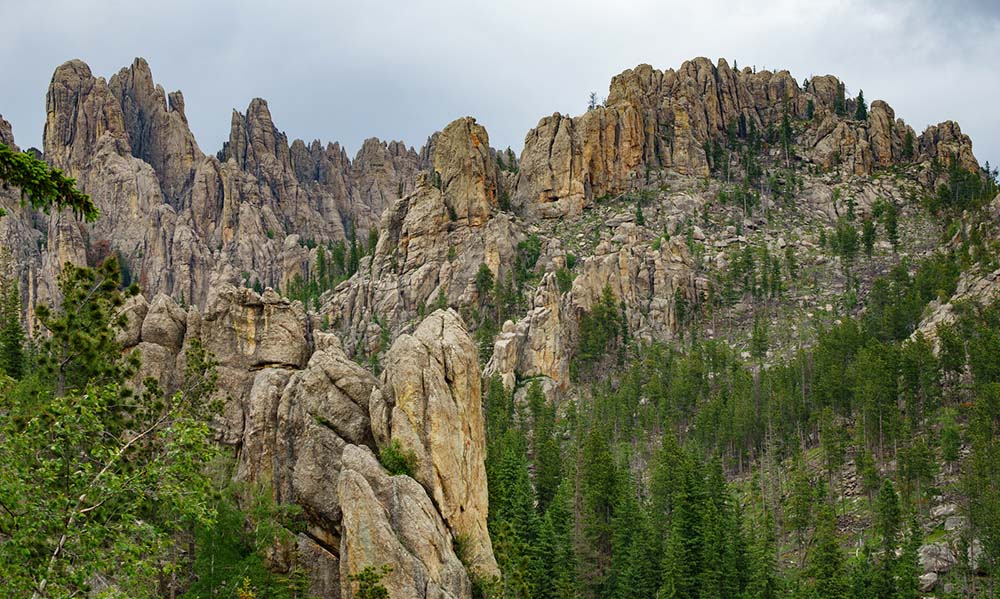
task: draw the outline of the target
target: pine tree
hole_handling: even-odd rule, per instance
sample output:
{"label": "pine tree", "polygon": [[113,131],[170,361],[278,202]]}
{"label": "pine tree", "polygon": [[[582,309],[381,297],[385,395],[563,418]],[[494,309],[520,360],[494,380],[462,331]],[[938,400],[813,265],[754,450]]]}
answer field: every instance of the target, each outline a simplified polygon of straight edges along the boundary
{"label": "pine tree", "polygon": [[[108,381],[121,380],[135,369],[137,360],[122,359],[120,347],[116,340],[117,332],[125,325],[125,317],[116,313],[126,297],[120,290],[120,275],[116,258],[111,257],[96,269],[80,268],[67,263],[60,276],[60,289],[63,295],[62,307],[54,311],[43,305],[38,307],[37,314],[40,322],[50,334],[41,344],[39,365],[52,384],[56,395],[62,396],[66,391],[81,390],[88,384],[102,384]],[[134,287],[127,290],[126,294],[136,294],[138,289]]]}
{"label": "pine tree", "polygon": [[778,568],[776,539],[771,514],[767,512],[762,514],[757,533],[754,537],[750,552],[750,565],[746,599],[778,599],[782,596],[783,590],[782,580]]}
{"label": "pine tree", "polygon": [[886,232],[886,237],[890,242],[894,250],[898,249],[899,242],[898,219],[898,208],[892,202],[887,202],[883,215],[883,226]]}
{"label": "pine tree", "polygon": [[634,481],[628,473],[619,477],[613,517],[611,585],[614,599],[637,599],[655,596],[659,583],[655,557],[659,553],[656,545],[657,539],[649,522],[645,508],[639,503]]}
{"label": "pine tree", "polygon": [[810,586],[815,596],[827,599],[839,599],[848,597],[849,586],[844,565],[844,558],[836,533],[836,519],[830,507],[823,504],[819,510],[807,563],[807,572],[810,578]]}
{"label": "pine tree", "polygon": [[543,570],[546,582],[538,589],[552,599],[576,599],[579,595],[579,586],[578,565],[573,544],[574,522],[572,507],[572,490],[571,479],[565,478],[560,484],[544,516],[540,534],[548,541],[542,544],[542,556]]}
{"label": "pine tree", "polygon": [[875,526],[879,539],[881,552],[874,579],[874,594],[881,599],[892,599],[896,592],[895,585],[896,564],[895,559],[895,550],[898,544],[901,522],[901,514],[899,500],[891,481],[885,480],[876,501]]}
{"label": "pine tree", "polygon": [[24,373],[25,363],[25,356],[24,352],[25,336],[21,323],[21,305],[17,282],[12,278],[0,273],[0,372],[15,379],[20,379]]}
{"label": "pine tree", "polygon": [[872,599],[875,585],[874,578],[873,566],[874,560],[871,548],[866,542],[859,552],[850,561],[848,568],[849,576],[850,596],[854,599]]}
{"label": "pine tree", "polygon": [[539,576],[539,567],[535,551],[539,538],[539,521],[534,504],[535,500],[530,480],[525,440],[518,428],[508,428],[487,453],[487,470],[489,501],[488,525],[501,574],[501,584],[505,598],[532,598]]}
{"label": "pine tree", "polygon": [[914,137],[912,131],[907,130],[904,140],[902,152],[902,158],[907,161],[913,160],[915,154],[914,147]]}
{"label": "pine tree", "polygon": [[361,255],[357,242],[355,227],[352,225],[349,230],[349,256],[346,275],[351,276],[358,271]]}
{"label": "pine tree", "polygon": [[678,470],[678,480],[671,499],[670,530],[664,551],[661,572],[662,582],[658,597],[662,599],[690,597],[698,596],[699,590],[704,583],[702,521],[704,503],[704,488],[693,459],[689,454],[683,453],[675,465]]}
{"label": "pine tree", "polygon": [[863,94],[863,90],[860,90],[856,100],[855,120],[867,120],[868,116],[868,108]]}
{"label": "pine tree", "polygon": [[896,599],[916,599],[920,597],[919,587],[920,583],[919,578],[922,572],[919,557],[919,549],[922,543],[922,532],[915,516],[911,520],[907,537],[896,565],[896,578],[897,582]]}
{"label": "pine tree", "polygon": [[796,536],[801,565],[805,549],[805,535],[812,522],[815,503],[815,494],[813,482],[805,465],[802,461],[801,457],[797,457],[790,475],[792,488],[791,488],[786,509],[785,518],[791,530]]}
{"label": "pine tree", "polygon": [[529,387],[526,399],[532,416],[532,446],[534,457],[534,479],[539,513],[544,513],[552,499],[562,478],[562,463],[560,450],[555,428],[555,411],[553,406],[549,405],[538,381],[533,381]]}
{"label": "pine tree", "polygon": [[838,86],[837,92],[834,98],[834,111],[837,116],[846,116],[845,87],[844,83],[839,83]]}
{"label": "pine tree", "polygon": [[86,582],[112,576],[121,595],[145,597],[149,575],[154,577],[173,567],[164,552],[176,550],[179,534],[215,518],[210,500],[212,491],[204,466],[216,453],[208,423],[218,405],[207,397],[215,383],[214,363],[194,340],[186,354],[184,380],[179,391],[167,397],[151,382],[141,392],[131,386],[138,359],[123,354],[115,339],[121,319],[116,316],[122,297],[116,265],[112,258],[96,271],[67,265],[60,281],[64,300],[60,310],[38,308],[39,319],[51,334],[38,347],[40,367],[11,387],[0,398],[5,413],[0,425],[0,463],[4,464],[0,482],[0,529],[5,539],[0,544],[0,579],[8,596],[66,597],[83,595]]}
{"label": "pine tree", "polygon": [[[48,212],[53,205],[57,210],[71,209],[76,217],[87,222],[94,222],[98,217],[99,211],[89,196],[76,189],[76,181],[64,175],[59,169],[51,167],[28,152],[16,152],[6,144],[0,144],[0,182],[20,188],[22,192],[21,204]],[[0,210],[0,217],[4,212]]]}
{"label": "pine tree", "polygon": [[581,528],[585,545],[583,560],[589,566],[584,573],[584,589],[587,597],[603,597],[610,594],[609,580],[612,552],[612,541],[613,527],[612,522],[614,502],[618,474],[606,435],[596,427],[588,432],[584,443],[580,474],[581,494]]}
{"label": "pine tree", "polygon": [[866,218],[863,223],[862,238],[862,242],[866,256],[871,259],[873,255],[874,245],[876,238],[876,228],[874,222]]}

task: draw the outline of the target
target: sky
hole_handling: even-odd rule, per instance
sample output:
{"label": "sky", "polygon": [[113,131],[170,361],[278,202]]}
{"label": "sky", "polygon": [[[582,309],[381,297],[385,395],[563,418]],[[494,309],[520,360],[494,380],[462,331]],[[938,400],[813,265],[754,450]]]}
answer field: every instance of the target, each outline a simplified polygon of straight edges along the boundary
{"label": "sky", "polygon": [[588,0],[380,0],[286,0],[282,2],[202,0],[0,0],[0,113],[12,123],[18,146],[40,146],[45,117],[45,94],[54,68],[73,57],[86,61],[96,75],[108,78],[139,55],[148,59],[155,80],[168,91],[182,90],[188,118],[202,151],[215,153],[228,138],[232,109],[244,111],[253,97],[267,99],[276,125],[292,139],[339,141],[353,156],[365,138],[399,139],[419,149],[429,135],[457,117],[472,115],[487,128],[493,147],[521,149],[525,134],[545,115],[583,113],[591,90],[605,97],[612,76],[643,62],[660,69],[674,68],[697,55],[767,69],[788,69],[797,80],[828,73],[839,76],[852,96],[863,88],[866,100],[884,99],[918,132],[931,124],[954,119],[971,138],[978,160],[1000,165],[1000,76],[993,61],[1000,55],[1000,0],[861,0],[685,0],[592,1]]}

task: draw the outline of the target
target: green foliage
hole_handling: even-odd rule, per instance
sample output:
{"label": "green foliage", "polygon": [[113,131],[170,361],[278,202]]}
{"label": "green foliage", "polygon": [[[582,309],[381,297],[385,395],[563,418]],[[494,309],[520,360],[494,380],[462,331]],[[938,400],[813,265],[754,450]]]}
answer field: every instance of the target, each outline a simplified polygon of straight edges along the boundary
{"label": "green foliage", "polygon": [[417,466],[417,457],[414,451],[404,448],[397,439],[393,439],[389,444],[380,450],[379,455],[379,460],[383,467],[392,475],[404,475],[413,477]]}
{"label": "green foliage", "polygon": [[[363,248],[358,245],[354,237],[353,229],[349,229],[348,244],[341,240],[316,247],[315,264],[307,270],[304,277],[297,272],[282,293],[290,299],[301,301],[306,308],[313,307],[318,309],[320,297],[327,291],[333,289],[356,272],[359,266],[361,257],[373,253],[378,237],[377,230],[370,230],[367,246]],[[253,287],[259,294],[263,291],[262,286],[257,281]]]}
{"label": "green foliage", "polygon": [[956,421],[954,409],[947,409],[942,411],[940,418],[940,442],[942,457],[946,463],[950,466],[956,463],[960,459],[961,438],[961,434]]}
{"label": "green foliage", "polygon": [[847,217],[842,217],[838,220],[836,228],[830,241],[831,248],[841,259],[844,266],[845,270],[849,271],[854,264],[859,247],[859,236],[857,230]]}
{"label": "green foliage", "polygon": [[360,572],[349,576],[349,580],[358,584],[352,595],[358,599],[388,599],[389,595],[387,590],[381,581],[385,576],[392,572],[392,566],[384,565],[379,568],[372,566],[366,566]]}
{"label": "green foliage", "polygon": [[766,318],[755,315],[750,345],[751,355],[759,361],[766,357],[769,343],[768,338],[768,324]]}
{"label": "green foliage", "polygon": [[946,182],[939,185],[932,209],[959,212],[964,210],[977,208],[989,202],[996,196],[998,189],[996,180],[981,171],[968,170],[961,165],[957,156],[952,156],[949,160],[946,173]]}
{"label": "green foliage", "polygon": [[906,161],[911,161],[915,156],[915,143],[913,133],[912,131],[908,129],[905,136],[902,151],[902,158]]}
{"label": "green foliage", "polygon": [[[0,372],[14,379],[20,379],[24,373],[26,365],[25,344],[25,335],[21,323],[21,302],[16,280],[0,271]],[[4,268],[1,261],[0,268]]]}
{"label": "green foliage", "polygon": [[605,357],[608,352],[619,347],[623,338],[624,320],[610,287],[606,286],[603,290],[601,297],[590,310],[581,317],[577,345],[571,364],[571,371],[575,380],[588,373]]}
{"label": "green foliage", "polygon": [[486,298],[493,292],[494,286],[494,276],[492,271],[484,262],[479,268],[476,275],[475,282],[477,293],[481,298]]}
{"label": "green foliage", "polygon": [[[191,565],[191,582],[181,599],[196,599],[216,596],[240,585],[257,596],[273,599],[300,599],[309,583],[304,571],[297,567],[286,573],[273,572],[267,567],[266,555],[276,547],[289,548],[295,546],[293,530],[300,529],[301,509],[293,504],[277,505],[272,498],[270,489],[262,486],[246,486],[228,482],[231,478],[233,465],[230,461],[218,459],[213,465],[220,490],[213,498],[211,504],[216,516],[211,522],[196,526],[194,530],[194,559]],[[247,505],[246,512],[240,508],[241,503]]]}
{"label": "green foliage", "polygon": [[806,573],[809,577],[809,587],[816,597],[827,599],[847,598],[849,586],[846,575],[845,560],[836,535],[836,519],[831,509],[823,504],[819,509],[808,556]]}
{"label": "green foliage", "polygon": [[856,100],[856,108],[854,116],[855,120],[867,120],[868,116],[868,107],[863,94],[863,90],[860,90]]}
{"label": "green foliage", "polygon": [[174,395],[164,395],[151,380],[140,394],[128,386],[138,360],[124,356],[114,339],[119,319],[113,315],[121,303],[117,270],[112,259],[95,271],[67,266],[60,284],[65,299],[61,310],[39,310],[40,318],[51,334],[39,346],[39,369],[3,389],[0,411],[7,415],[0,424],[0,460],[5,465],[0,475],[0,527],[4,533],[0,548],[0,579],[11,596],[69,596],[85,591],[95,576],[113,575],[122,591],[134,597],[151,597],[154,579],[172,565],[162,558],[179,543],[179,533],[197,525],[209,525],[216,516],[208,500],[212,488],[202,466],[216,451],[208,421],[217,403],[207,400],[215,379],[214,362],[197,346],[188,354],[185,381],[197,380],[205,384],[185,383]]}
{"label": "green foliage", "polygon": [[67,177],[58,169],[52,167],[27,152],[16,152],[7,145],[0,144],[0,182],[20,188],[22,192],[22,204],[48,212],[54,205],[58,210],[71,209],[76,217],[87,222],[95,222],[99,215],[98,209],[89,196],[77,190],[75,180]]}
{"label": "green foliage", "polygon": [[837,92],[834,98],[834,111],[837,116],[844,117],[847,113],[845,97],[845,86],[843,83],[839,83]]}
{"label": "green foliage", "polygon": [[875,223],[868,219],[863,220],[862,237],[862,243],[866,257],[870,259],[873,257],[874,245],[877,233]]}
{"label": "green foliage", "polygon": [[571,290],[574,278],[573,273],[566,267],[557,269],[555,274],[557,286],[561,294],[565,294]]}
{"label": "green foliage", "polygon": [[532,234],[526,239],[518,243],[517,248],[517,253],[515,259],[515,270],[518,287],[531,278],[532,271],[540,256],[541,250],[541,241],[536,234]]}
{"label": "green foliage", "polygon": [[[96,269],[82,268],[65,264],[59,282],[64,301],[61,308],[55,311],[44,305],[37,307],[38,320],[50,335],[41,341],[38,362],[41,371],[52,385],[55,393],[60,396],[69,391],[79,391],[90,384],[100,385],[112,381],[122,381],[136,369],[137,360],[123,359],[115,336],[125,323],[124,316],[116,314],[127,296],[119,290],[120,276],[116,258],[111,257]],[[138,290],[132,287],[126,292],[133,295]]]}

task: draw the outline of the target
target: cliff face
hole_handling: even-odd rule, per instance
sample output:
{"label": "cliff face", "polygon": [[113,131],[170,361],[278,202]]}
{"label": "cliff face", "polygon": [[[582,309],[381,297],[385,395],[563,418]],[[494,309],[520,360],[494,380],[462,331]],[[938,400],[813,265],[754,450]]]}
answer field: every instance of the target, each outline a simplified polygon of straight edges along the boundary
{"label": "cliff face", "polygon": [[190,303],[204,304],[213,281],[283,287],[297,276],[306,278],[315,259],[315,245],[347,240],[350,229],[362,240],[376,224],[386,205],[414,189],[415,174],[423,165],[418,153],[398,142],[366,141],[353,162],[338,146],[289,140],[275,125],[265,100],[253,99],[245,113],[233,112],[230,139],[217,157],[202,154],[188,126],[182,93],[167,93],[155,83],[147,62],[139,59],[106,81],[93,75],[85,63],[73,60],[55,70],[48,95],[44,147],[47,161],[78,179],[79,187],[93,197],[103,215],[96,224],[83,226],[57,214],[49,220],[46,236],[51,259],[33,261],[32,272],[48,298],[61,263],[92,264],[116,252],[146,294],[165,293]]}
{"label": "cliff face", "polygon": [[[477,351],[456,312],[442,310],[429,315],[413,336],[400,337],[393,346],[381,381],[346,357],[336,337],[318,330],[299,302],[290,302],[269,291],[260,296],[251,290],[224,285],[214,288],[204,311],[192,306],[186,310],[163,294],[149,302],[142,296],[133,297],[124,309],[129,323],[119,339],[128,351],[141,351],[144,367],[139,377],[154,376],[169,389],[180,384],[185,349],[196,339],[218,359],[219,391],[226,404],[218,424],[220,441],[237,449],[237,479],[269,485],[277,502],[298,504],[304,509],[305,527],[296,540],[294,552],[275,552],[270,566],[281,571],[304,565],[311,576],[311,594],[327,598],[350,597],[348,576],[376,563],[394,568],[385,583],[397,597],[465,599],[471,597],[470,577],[451,545],[460,537],[468,548],[469,566],[476,575],[496,576],[497,568],[486,526],[485,442]],[[416,454],[414,477],[389,475],[373,455],[394,439]]]}
{"label": "cliff face", "polygon": [[[713,65],[708,59],[700,58],[685,62],[678,70],[659,71],[646,64],[625,71],[612,80],[606,102],[575,118],[557,114],[542,119],[526,136],[514,201],[522,214],[549,217],[573,216],[602,196],[616,195],[633,188],[645,169],[668,169],[688,176],[708,176],[711,167],[706,144],[726,138],[727,129],[734,128],[743,136],[750,127],[763,134],[770,127],[779,127],[786,113],[792,120],[812,116],[803,132],[798,133],[804,161],[826,168],[840,166],[857,175],[869,175],[877,168],[904,161],[904,143],[908,132],[913,138],[915,154],[911,159],[919,163],[956,154],[965,168],[978,166],[971,151],[971,142],[952,121],[930,128],[918,137],[902,120],[895,120],[893,110],[883,101],[872,102],[868,121],[854,121],[835,112],[843,85],[833,76],[816,77],[803,89],[787,71],[732,70],[724,59]],[[843,115],[854,115],[854,100],[844,99]]]}
{"label": "cliff face", "polygon": [[379,228],[381,233],[373,255],[364,259],[358,273],[325,297],[321,311],[334,328],[345,337],[346,348],[360,354],[372,354],[381,351],[381,335],[392,335],[442,297],[446,305],[459,306],[473,303],[478,300],[475,279],[480,266],[485,264],[497,278],[506,276],[513,266],[517,243],[525,237],[524,227],[509,214],[498,210],[498,196],[501,179],[497,166],[489,151],[487,132],[471,118],[462,118],[448,125],[431,143],[434,175],[418,174],[414,191],[393,203],[384,213]]}
{"label": "cliff face", "polygon": [[[576,117],[554,114],[528,133],[520,161],[499,161],[485,129],[471,117],[457,119],[430,137],[419,153],[400,142],[365,141],[353,161],[339,144],[287,140],[261,98],[232,115],[230,138],[216,156],[202,153],[188,126],[183,95],[159,87],[142,58],[105,81],[77,60],[56,69],[47,98],[44,158],[75,178],[101,209],[101,219],[87,226],[64,214],[40,215],[21,208],[15,191],[0,189],[0,244],[11,252],[31,326],[36,303],[59,301],[56,282],[62,263],[93,264],[116,254],[146,295],[130,299],[122,345],[143,355],[143,372],[170,389],[180,383],[185,349],[197,338],[219,361],[219,388],[227,401],[218,425],[219,440],[235,448],[238,479],[263,484],[278,501],[301,505],[306,523],[290,550],[273,554],[269,566],[284,571],[303,564],[311,576],[311,593],[326,598],[351,596],[350,576],[373,564],[393,566],[384,582],[392,597],[470,598],[471,578],[499,573],[489,533],[481,375],[498,375],[510,390],[538,377],[551,402],[575,396],[569,369],[580,341],[583,318],[609,290],[631,342],[670,341],[686,331],[685,310],[707,305],[713,321],[708,338],[753,319],[743,301],[721,307],[726,284],[758,284],[725,278],[737,260],[762,260],[763,278],[792,270],[783,260],[798,260],[804,275],[787,277],[784,292],[802,315],[830,313],[845,287],[821,250],[826,231],[847,213],[870,218],[880,200],[905,208],[909,192],[941,183],[931,164],[955,158],[967,169],[978,168],[969,138],[947,121],[916,135],[884,101],[872,101],[867,120],[853,120],[854,100],[842,98],[842,83],[833,76],[816,77],[803,87],[786,72],[738,70],[700,58],[663,72],[643,64],[613,78],[606,103]],[[772,137],[760,154],[773,165],[789,161],[773,189],[757,194],[757,208],[727,198],[734,187],[718,176],[712,147],[731,137]],[[274,292],[321,269],[317,245],[364,238],[377,229],[377,243],[352,276],[303,305]],[[412,477],[389,474],[375,456],[394,442],[417,457]],[[962,278],[959,297],[995,297],[1000,274]],[[928,254],[926,230],[906,230],[903,253]],[[786,158],[773,136],[788,116],[795,156]],[[908,170],[906,181],[869,175],[890,166]],[[0,117],[0,143],[14,144],[10,125]],[[951,318],[947,303],[933,311],[929,324]],[[495,334],[474,340],[496,314]]]}

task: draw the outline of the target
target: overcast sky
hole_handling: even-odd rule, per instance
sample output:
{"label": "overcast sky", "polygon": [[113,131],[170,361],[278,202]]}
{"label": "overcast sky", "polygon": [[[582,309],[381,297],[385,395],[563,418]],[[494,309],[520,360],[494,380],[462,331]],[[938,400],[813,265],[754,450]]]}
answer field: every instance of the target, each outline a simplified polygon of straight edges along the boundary
{"label": "overcast sky", "polygon": [[580,114],[592,89],[605,96],[611,76],[645,61],[660,69],[675,68],[692,56],[723,57],[742,66],[789,69],[797,79],[828,73],[840,76],[852,95],[862,88],[868,101],[881,98],[919,132],[927,125],[953,118],[972,138],[977,159],[1000,164],[1000,75],[995,68],[1000,52],[1000,1],[860,0],[675,1],[413,0],[395,1],[286,0],[282,2],[187,0],[0,0],[0,113],[12,123],[19,146],[40,146],[45,116],[45,93],[55,66],[74,57],[85,60],[97,75],[108,77],[140,55],[149,60],[155,80],[168,91],[182,89],[191,126],[203,151],[215,152],[228,137],[232,108],[243,111],[254,96],[268,100],[276,125],[292,139],[339,141],[353,154],[365,138],[400,139],[419,148],[430,134],[460,116],[473,115],[488,129],[492,146],[521,148],[526,132],[543,116],[556,112]]}

